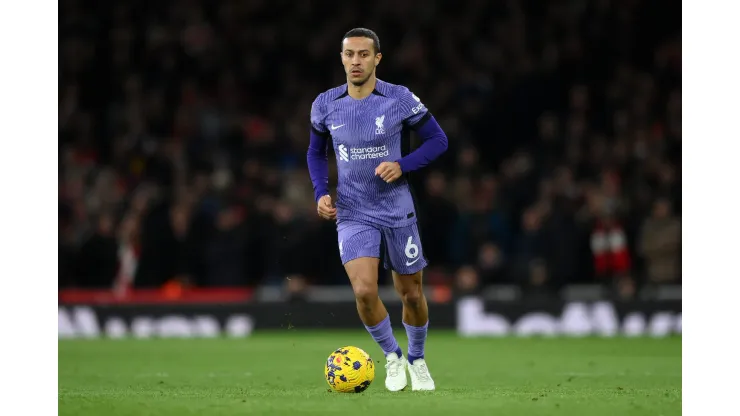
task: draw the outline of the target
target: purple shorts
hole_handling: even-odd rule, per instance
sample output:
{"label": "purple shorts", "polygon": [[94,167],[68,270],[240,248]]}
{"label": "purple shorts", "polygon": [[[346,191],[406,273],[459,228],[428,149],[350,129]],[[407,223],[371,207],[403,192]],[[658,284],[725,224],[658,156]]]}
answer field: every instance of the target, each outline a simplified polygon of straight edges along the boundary
{"label": "purple shorts", "polygon": [[423,254],[418,228],[416,222],[404,227],[394,228],[377,225],[372,225],[365,223],[345,220],[337,224],[340,256],[343,264],[360,257],[367,257],[382,258],[385,269],[389,269],[401,274],[414,274],[427,266],[427,261]]}

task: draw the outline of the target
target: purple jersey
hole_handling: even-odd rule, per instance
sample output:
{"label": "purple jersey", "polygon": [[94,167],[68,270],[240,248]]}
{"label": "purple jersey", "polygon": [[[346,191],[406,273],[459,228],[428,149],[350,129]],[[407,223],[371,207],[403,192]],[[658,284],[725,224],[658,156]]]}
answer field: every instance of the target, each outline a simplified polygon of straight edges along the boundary
{"label": "purple jersey", "polygon": [[338,221],[353,220],[372,223],[388,227],[404,227],[416,222],[416,212],[406,175],[389,184],[375,174],[375,168],[381,163],[387,161],[397,161],[408,154],[410,130],[423,119],[429,117],[427,110],[418,97],[405,87],[377,80],[375,90],[366,98],[357,100],[349,96],[346,84],[332,89],[319,95],[312,104],[310,120],[312,128],[320,134],[331,136],[336,157],[338,174],[336,207]]}

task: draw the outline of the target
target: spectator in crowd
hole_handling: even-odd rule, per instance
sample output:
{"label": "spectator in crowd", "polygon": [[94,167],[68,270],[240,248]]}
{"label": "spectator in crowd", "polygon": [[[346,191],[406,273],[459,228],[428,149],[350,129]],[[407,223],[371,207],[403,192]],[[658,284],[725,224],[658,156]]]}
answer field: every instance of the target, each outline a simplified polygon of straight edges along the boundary
{"label": "spectator in crowd", "polygon": [[545,257],[545,246],[541,227],[543,214],[541,208],[535,207],[530,207],[522,214],[522,229],[517,239],[513,249],[514,257],[512,261],[512,280],[517,283],[525,287],[538,287],[544,285],[547,280],[547,263]]}
{"label": "spectator in crowd", "polygon": [[640,231],[639,244],[639,252],[645,259],[645,268],[647,280],[653,283],[664,283],[678,280],[681,275],[680,267],[681,263],[681,227],[680,220],[673,215],[669,199],[660,198],[655,201],[651,217],[645,220]]}
{"label": "spectator in crowd", "polygon": [[505,283],[506,281],[506,260],[503,255],[502,251],[499,246],[491,242],[489,242],[482,245],[479,251],[477,265],[477,269],[482,281],[485,285]]}
{"label": "spectator in crowd", "polygon": [[75,274],[76,284],[81,287],[94,288],[111,283],[116,274],[117,264],[117,244],[114,234],[114,220],[111,214],[103,211],[96,220],[96,227],[91,236],[81,245],[79,255],[79,260]]}
{"label": "spectator in crowd", "polygon": [[454,284],[455,292],[458,296],[462,296],[479,294],[482,287],[479,276],[475,268],[471,266],[462,266],[456,273]]}

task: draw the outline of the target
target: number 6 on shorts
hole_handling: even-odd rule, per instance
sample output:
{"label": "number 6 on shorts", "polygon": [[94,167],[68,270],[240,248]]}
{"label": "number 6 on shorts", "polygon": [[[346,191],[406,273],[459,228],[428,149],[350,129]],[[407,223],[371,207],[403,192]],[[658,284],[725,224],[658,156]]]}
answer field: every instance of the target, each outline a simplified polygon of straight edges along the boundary
{"label": "number 6 on shorts", "polygon": [[386,254],[384,263],[385,269],[391,269],[400,274],[413,274],[426,267],[428,263],[426,259],[423,255],[422,245],[420,239],[417,224],[412,224],[408,226],[399,228],[383,228],[383,235],[386,246]]}

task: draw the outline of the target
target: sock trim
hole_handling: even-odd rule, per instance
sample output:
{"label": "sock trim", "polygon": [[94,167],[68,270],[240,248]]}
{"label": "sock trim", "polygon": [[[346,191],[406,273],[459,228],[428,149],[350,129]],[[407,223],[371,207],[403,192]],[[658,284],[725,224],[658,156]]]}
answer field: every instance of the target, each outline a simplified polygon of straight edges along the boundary
{"label": "sock trim", "polygon": [[406,327],[414,328],[417,329],[428,328],[429,322],[429,320],[427,320],[425,324],[421,326],[415,326],[402,321],[402,324]]}

